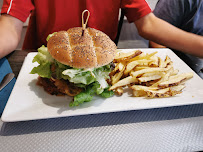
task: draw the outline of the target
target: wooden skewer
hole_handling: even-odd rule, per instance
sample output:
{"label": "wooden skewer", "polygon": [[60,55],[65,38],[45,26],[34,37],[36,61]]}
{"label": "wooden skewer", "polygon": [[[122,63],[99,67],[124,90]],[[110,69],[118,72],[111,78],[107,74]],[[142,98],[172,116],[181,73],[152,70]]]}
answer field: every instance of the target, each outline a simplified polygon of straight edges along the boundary
{"label": "wooden skewer", "polygon": [[[84,10],[82,13],[82,37],[84,35],[84,31],[86,28],[89,17],[90,16],[90,12],[88,10]],[[86,11],[88,13],[85,23],[84,22],[84,15]]]}

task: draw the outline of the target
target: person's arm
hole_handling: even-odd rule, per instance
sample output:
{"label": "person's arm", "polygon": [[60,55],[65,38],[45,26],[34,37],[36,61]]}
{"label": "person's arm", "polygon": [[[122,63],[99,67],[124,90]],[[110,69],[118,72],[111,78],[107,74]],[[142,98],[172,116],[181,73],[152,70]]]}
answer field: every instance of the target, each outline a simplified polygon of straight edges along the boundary
{"label": "person's arm", "polygon": [[196,35],[188,32],[186,32],[158,18],[152,13],[151,13],[134,22],[137,28],[140,35],[146,39],[165,46],[190,54],[201,57],[203,57],[203,36]]}
{"label": "person's arm", "polygon": [[165,48],[167,47],[156,43],[152,41],[149,41],[149,47],[152,48]]}
{"label": "person's arm", "polygon": [[20,40],[21,36],[21,34],[23,26],[23,22],[16,18],[5,14],[0,16],[0,59],[5,56],[12,52],[14,50],[15,50]]}

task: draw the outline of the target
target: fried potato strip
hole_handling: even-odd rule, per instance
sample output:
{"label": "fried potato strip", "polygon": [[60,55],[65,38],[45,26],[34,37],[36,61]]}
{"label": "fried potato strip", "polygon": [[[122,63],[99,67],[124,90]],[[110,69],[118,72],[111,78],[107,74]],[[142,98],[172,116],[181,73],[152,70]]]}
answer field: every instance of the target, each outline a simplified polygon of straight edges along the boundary
{"label": "fried potato strip", "polygon": [[169,97],[177,95],[175,94],[180,94],[185,87],[182,83],[193,77],[193,73],[185,73],[179,74],[179,70],[174,69],[172,60],[166,55],[165,60],[158,56],[156,56],[157,52],[148,53],[144,53],[138,50],[132,52],[124,53],[119,52],[114,60],[114,62],[116,65],[114,70],[110,73],[111,83],[112,86],[108,90],[114,90],[118,95],[122,95],[124,91],[123,92],[123,87],[128,86],[132,91],[132,95],[136,97],[142,97],[144,96],[148,98],[152,98]]}

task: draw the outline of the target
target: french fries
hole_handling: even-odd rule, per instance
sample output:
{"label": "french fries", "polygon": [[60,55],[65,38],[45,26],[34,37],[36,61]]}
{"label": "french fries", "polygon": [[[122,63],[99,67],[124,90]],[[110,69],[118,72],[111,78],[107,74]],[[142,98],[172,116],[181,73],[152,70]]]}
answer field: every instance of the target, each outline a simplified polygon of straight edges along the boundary
{"label": "french fries", "polygon": [[112,80],[111,79],[112,84],[114,84],[118,82],[122,76],[125,69],[125,65],[121,62],[118,64],[117,65],[115,68],[117,68],[116,73],[115,71],[115,75],[111,76]]}
{"label": "french fries", "polygon": [[119,81],[110,87],[109,90],[113,90],[119,87],[122,87],[127,85],[133,83],[137,84],[138,82],[137,78],[130,76],[127,77]]}
{"label": "french fries", "polygon": [[118,53],[114,59],[114,62],[118,62],[127,61],[141,54],[142,52],[139,50],[136,51],[127,53]]}
{"label": "french fries", "polygon": [[123,93],[124,92],[122,87],[119,87],[115,89],[115,91],[120,97]]}
{"label": "french fries", "polygon": [[114,90],[118,95],[122,95],[124,91],[125,87],[132,89],[132,96],[138,97],[142,97],[144,96],[150,98],[170,97],[182,93],[182,91],[185,87],[183,83],[187,80],[193,77],[193,73],[186,73],[178,74],[179,71],[173,67],[173,63],[169,57],[170,56],[166,56],[164,60],[157,56],[156,55],[157,52],[149,53],[151,54],[141,52],[140,50],[135,50],[137,51],[126,53],[118,53],[114,61],[116,65],[114,69],[110,74],[111,82],[111,86],[108,90]]}

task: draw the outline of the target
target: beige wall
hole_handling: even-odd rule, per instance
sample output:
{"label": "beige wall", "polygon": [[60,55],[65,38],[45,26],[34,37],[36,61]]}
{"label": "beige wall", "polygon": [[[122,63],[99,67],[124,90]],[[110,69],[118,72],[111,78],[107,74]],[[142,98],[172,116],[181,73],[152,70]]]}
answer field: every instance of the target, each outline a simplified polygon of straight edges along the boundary
{"label": "beige wall", "polygon": [[146,0],[150,6],[152,10],[154,9],[156,4],[158,0]]}

